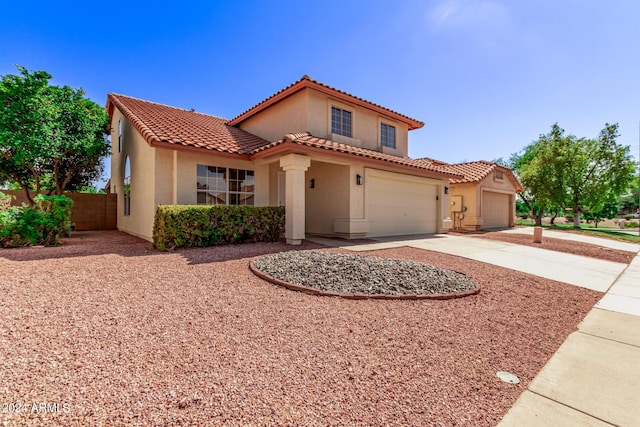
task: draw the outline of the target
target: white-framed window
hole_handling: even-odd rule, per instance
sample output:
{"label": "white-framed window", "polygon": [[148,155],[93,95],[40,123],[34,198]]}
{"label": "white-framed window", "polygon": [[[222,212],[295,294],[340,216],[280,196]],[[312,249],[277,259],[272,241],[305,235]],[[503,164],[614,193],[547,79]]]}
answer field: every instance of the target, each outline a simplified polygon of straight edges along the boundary
{"label": "white-framed window", "polygon": [[331,133],[345,136],[351,138],[352,136],[352,113],[346,110],[331,106]]}
{"label": "white-framed window", "polygon": [[129,156],[126,156],[124,168],[123,193],[124,200],[123,207],[124,207],[123,212],[124,216],[131,216],[131,171],[130,160]]}
{"label": "white-framed window", "polygon": [[396,136],[395,127],[381,122],[380,133],[380,138],[381,146],[386,147],[392,148],[396,149]]}
{"label": "white-framed window", "polygon": [[197,204],[212,205],[241,205],[254,206],[254,191],[255,179],[253,170],[249,170],[203,165],[198,164],[197,167]]}
{"label": "white-framed window", "polygon": [[123,144],[122,119],[119,119],[118,124],[118,152],[122,152]]}

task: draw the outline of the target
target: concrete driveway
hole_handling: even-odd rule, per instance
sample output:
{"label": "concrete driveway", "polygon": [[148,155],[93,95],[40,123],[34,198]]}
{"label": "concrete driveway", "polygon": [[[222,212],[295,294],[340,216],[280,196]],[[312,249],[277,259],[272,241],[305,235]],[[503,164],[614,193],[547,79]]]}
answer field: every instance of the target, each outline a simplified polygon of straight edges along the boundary
{"label": "concrete driveway", "polygon": [[[367,251],[406,246],[440,252],[463,257],[527,273],[602,292],[606,291],[628,265],[614,262],[510,243],[457,235],[437,234],[435,235],[377,238],[378,243],[355,245],[343,242],[337,243],[333,239],[309,238],[315,242],[335,246],[354,251]],[[602,246],[637,252],[640,246],[616,241],[601,239],[587,237],[589,243],[596,243]],[[556,234],[564,236],[568,233],[554,233],[545,231],[545,236],[557,238]],[[532,232],[532,229],[515,229],[506,232]],[[581,241],[585,241],[583,236],[575,235]]]}

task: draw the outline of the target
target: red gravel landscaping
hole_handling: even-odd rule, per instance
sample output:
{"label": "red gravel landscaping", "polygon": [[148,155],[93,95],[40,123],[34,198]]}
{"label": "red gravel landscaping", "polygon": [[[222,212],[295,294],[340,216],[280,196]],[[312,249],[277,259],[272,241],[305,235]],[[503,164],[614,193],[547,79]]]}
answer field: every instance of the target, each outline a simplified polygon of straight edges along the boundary
{"label": "red gravel landscaping", "polygon": [[[0,250],[0,380],[1,421],[6,425],[404,425],[495,425],[598,299],[601,293],[449,255],[406,247],[365,253],[369,255],[411,259],[463,272],[482,288],[481,293],[460,299],[408,301],[358,300],[314,296],[281,288],[256,277],[247,267],[250,260],[262,254],[295,249],[283,244],[251,244],[161,253],[153,251],[149,243],[118,232],[77,232],[60,247]],[[496,377],[497,370],[518,374],[521,384],[506,384]],[[301,249],[321,248],[306,242]]]}

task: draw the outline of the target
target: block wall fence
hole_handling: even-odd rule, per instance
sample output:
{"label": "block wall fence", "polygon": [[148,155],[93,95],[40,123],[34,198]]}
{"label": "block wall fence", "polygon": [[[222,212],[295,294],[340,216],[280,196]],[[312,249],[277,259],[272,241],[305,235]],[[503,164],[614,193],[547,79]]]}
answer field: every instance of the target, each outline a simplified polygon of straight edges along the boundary
{"label": "block wall fence", "polygon": [[[75,230],[81,231],[92,230],[117,229],[117,194],[100,194],[78,193],[65,193],[65,195],[73,200],[71,220],[75,225]],[[23,192],[19,190],[0,190],[2,193],[16,196],[11,205],[21,205],[24,201],[26,204],[26,198]],[[35,196],[34,192],[31,196]]]}

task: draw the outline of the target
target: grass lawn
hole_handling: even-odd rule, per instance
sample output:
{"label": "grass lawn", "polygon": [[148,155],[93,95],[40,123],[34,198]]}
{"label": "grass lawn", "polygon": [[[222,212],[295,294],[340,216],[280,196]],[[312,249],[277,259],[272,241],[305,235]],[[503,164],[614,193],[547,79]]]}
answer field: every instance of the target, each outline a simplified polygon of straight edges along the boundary
{"label": "grass lawn", "polygon": [[[615,227],[604,225],[600,225],[596,228],[594,224],[582,224],[580,229],[574,229],[572,224],[553,224],[553,225],[543,222],[542,227],[560,231],[565,231],[580,234],[596,235],[598,237],[609,238],[609,239],[635,243],[640,243],[640,236],[621,232]],[[533,226],[535,225],[533,220],[526,220],[518,219],[518,225],[525,226]]]}

